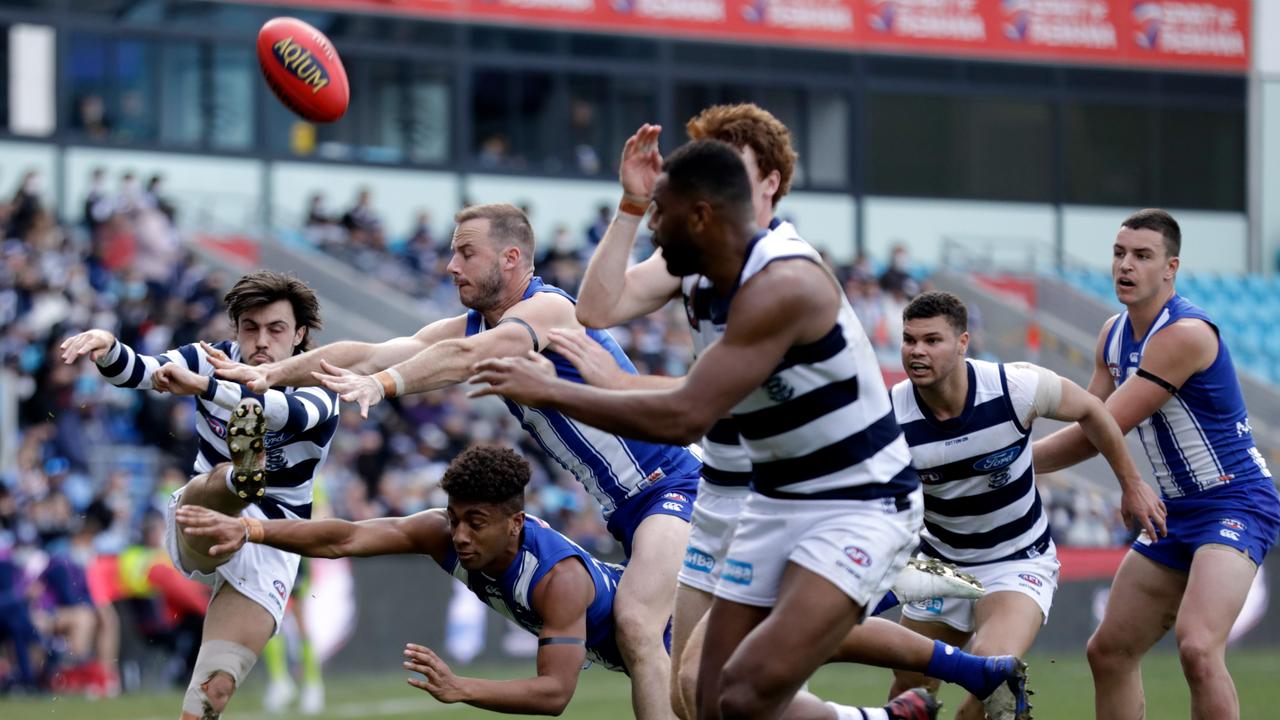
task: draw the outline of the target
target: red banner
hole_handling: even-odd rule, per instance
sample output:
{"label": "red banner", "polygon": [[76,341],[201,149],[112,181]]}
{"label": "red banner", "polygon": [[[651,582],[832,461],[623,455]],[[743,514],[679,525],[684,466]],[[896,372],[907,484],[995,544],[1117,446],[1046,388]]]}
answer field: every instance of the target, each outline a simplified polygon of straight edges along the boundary
{"label": "red banner", "polygon": [[1134,66],[1246,71],[1250,65],[1250,0],[271,0],[318,8],[403,13],[460,20],[717,40],[735,40],[769,44],[819,46],[838,49]]}

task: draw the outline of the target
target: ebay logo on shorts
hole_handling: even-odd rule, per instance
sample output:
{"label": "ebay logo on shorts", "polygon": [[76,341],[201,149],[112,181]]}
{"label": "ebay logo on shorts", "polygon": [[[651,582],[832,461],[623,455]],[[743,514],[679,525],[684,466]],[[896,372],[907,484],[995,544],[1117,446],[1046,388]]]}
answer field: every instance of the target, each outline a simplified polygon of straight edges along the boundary
{"label": "ebay logo on shorts", "polygon": [[722,578],[727,581],[743,585],[750,585],[753,578],[753,565],[750,563],[738,561],[730,559],[726,559],[724,568],[722,572]]}
{"label": "ebay logo on shorts", "polygon": [[711,555],[690,545],[687,549],[684,561],[684,567],[694,571],[709,573],[715,568],[715,560]]}

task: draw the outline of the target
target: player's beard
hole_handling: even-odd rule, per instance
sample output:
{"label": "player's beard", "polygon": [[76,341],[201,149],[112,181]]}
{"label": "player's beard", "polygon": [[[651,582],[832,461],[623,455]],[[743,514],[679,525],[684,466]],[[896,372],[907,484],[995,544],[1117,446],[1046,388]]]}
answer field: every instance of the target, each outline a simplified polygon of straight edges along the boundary
{"label": "player's beard", "polygon": [[463,305],[471,309],[483,312],[495,306],[499,301],[503,287],[501,273],[497,267],[493,267],[486,275],[469,279],[468,283],[473,291],[470,299],[463,298],[461,292],[459,298]]}

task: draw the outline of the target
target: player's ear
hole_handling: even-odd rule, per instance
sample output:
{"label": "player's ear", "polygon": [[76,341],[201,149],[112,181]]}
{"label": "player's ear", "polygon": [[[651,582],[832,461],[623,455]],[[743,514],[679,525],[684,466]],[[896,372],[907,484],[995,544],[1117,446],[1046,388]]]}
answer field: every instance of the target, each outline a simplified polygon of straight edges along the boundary
{"label": "player's ear", "polygon": [[513,536],[518,536],[524,524],[525,518],[525,512],[522,510],[516,512],[511,515],[509,523],[509,534]]}
{"label": "player's ear", "polygon": [[295,349],[302,345],[306,337],[308,329],[306,326],[296,328],[294,340],[292,344],[292,348]]}
{"label": "player's ear", "polygon": [[1175,256],[1170,258],[1165,273],[1165,280],[1173,280],[1176,276],[1177,271],[1180,266],[1180,256]]}
{"label": "player's ear", "polygon": [[700,200],[695,202],[688,216],[689,228],[692,233],[700,233],[706,228],[709,223],[713,213],[710,204],[704,200]]}
{"label": "player's ear", "polygon": [[970,333],[966,331],[961,333],[958,339],[958,350],[960,355],[963,356],[967,353],[967,348],[970,341]]}
{"label": "player's ear", "polygon": [[775,169],[762,179],[762,188],[767,196],[771,198],[777,193],[781,183],[781,179],[780,172]]}

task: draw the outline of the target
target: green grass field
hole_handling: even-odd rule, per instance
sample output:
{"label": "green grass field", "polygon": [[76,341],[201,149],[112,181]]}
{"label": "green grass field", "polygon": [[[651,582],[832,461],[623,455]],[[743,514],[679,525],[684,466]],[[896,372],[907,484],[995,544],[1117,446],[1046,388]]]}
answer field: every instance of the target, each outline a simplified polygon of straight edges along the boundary
{"label": "green grass field", "polygon": [[[385,675],[336,677],[328,679],[328,707],[321,720],[376,718],[384,720],[419,719],[428,714],[445,713],[452,720],[484,717],[492,714],[461,705],[443,705],[404,683],[400,672],[388,671]],[[0,701],[0,717],[4,720],[172,720],[178,716],[179,693],[130,695],[112,700],[92,702],[81,698],[38,698]],[[1057,660],[1043,655],[1030,658],[1037,720],[1082,720],[1093,716],[1091,680],[1083,656]],[[1280,717],[1280,652],[1234,652],[1229,662],[1240,693],[1243,719],[1254,720]],[[618,720],[629,715],[628,684],[622,675],[593,669],[583,675],[575,697],[563,718]],[[1160,720],[1189,717],[1188,694],[1175,656],[1164,654],[1151,656],[1144,665],[1149,719]],[[889,683],[887,672],[847,666],[824,668],[812,681],[811,689],[828,699],[869,704],[883,697]],[[267,720],[270,716],[260,709],[261,678],[255,678],[224,716],[229,720]],[[491,677],[511,676],[518,667],[471,669]],[[953,710],[961,695],[949,688],[943,692],[943,701]],[[945,706],[941,717],[952,717]]]}

